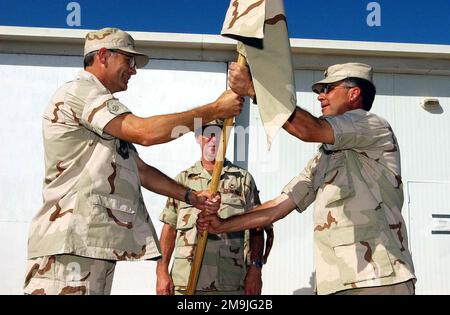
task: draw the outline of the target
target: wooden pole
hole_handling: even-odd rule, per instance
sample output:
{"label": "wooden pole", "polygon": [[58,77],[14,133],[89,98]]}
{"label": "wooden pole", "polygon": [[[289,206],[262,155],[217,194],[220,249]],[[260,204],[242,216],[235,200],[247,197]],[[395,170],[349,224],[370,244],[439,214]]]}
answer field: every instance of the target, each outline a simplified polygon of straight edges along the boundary
{"label": "wooden pole", "polygon": [[[211,183],[209,189],[212,194],[217,192],[221,174],[225,157],[231,129],[233,125],[234,118],[227,118],[224,122],[221,138],[212,175]],[[207,240],[208,232],[206,231],[199,235],[198,242],[195,252],[190,274],[187,289],[187,295],[194,295],[198,280]],[[246,65],[246,58],[239,53],[238,64],[244,66]]]}

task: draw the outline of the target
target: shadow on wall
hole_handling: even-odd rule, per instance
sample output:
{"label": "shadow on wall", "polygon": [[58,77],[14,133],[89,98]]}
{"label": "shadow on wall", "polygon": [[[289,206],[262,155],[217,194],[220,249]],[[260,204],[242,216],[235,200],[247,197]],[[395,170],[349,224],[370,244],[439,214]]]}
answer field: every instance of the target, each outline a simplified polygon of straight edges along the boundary
{"label": "shadow on wall", "polygon": [[424,109],[431,114],[443,114],[444,112],[443,108],[440,105],[435,108],[431,109]]}
{"label": "shadow on wall", "polygon": [[293,290],[293,295],[315,295],[314,289],[315,285],[314,286],[315,280],[315,272],[312,272],[311,276],[309,281],[310,287],[306,287],[300,288],[294,291]]}

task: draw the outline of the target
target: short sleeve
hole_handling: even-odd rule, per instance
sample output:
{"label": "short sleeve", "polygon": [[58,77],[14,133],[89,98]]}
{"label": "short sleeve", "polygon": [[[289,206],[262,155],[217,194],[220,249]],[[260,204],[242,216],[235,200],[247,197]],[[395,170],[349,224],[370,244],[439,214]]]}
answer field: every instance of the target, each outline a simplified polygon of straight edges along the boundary
{"label": "short sleeve", "polygon": [[159,220],[164,223],[169,224],[171,227],[176,228],[177,222],[177,216],[178,202],[177,200],[172,198],[168,198],[165,207],[161,213],[159,217]]}
{"label": "short sleeve", "polygon": [[305,168],[298,176],[294,178],[283,188],[282,193],[286,194],[289,198],[289,199],[295,203],[297,207],[297,211],[302,212],[307,209],[310,204],[315,200],[316,193],[313,187],[313,179],[314,169],[318,163],[318,154],[316,157],[309,161],[308,165]]}
{"label": "short sleeve", "polygon": [[[176,228],[177,224],[178,210],[179,204],[178,200],[169,197],[166,202],[166,204],[159,217],[159,220],[164,223],[169,224],[171,227]],[[179,173],[175,179],[175,181],[180,182],[181,178]]]}
{"label": "short sleeve", "polygon": [[392,146],[393,138],[392,131],[388,123],[383,119],[372,113],[359,109],[344,113],[343,115],[325,117],[332,127],[334,134],[335,141],[334,144],[324,144],[324,149],[331,151],[350,149],[367,150],[374,150],[385,149]]}
{"label": "short sleeve", "polygon": [[245,207],[246,211],[252,209],[261,204],[259,196],[259,192],[257,188],[256,184],[251,174],[247,172],[245,179],[244,190],[245,202],[246,202]]}
{"label": "short sleeve", "polygon": [[[117,99],[115,99],[111,93],[104,92],[93,88],[86,96],[86,97],[83,101],[84,105],[80,121],[85,127],[93,131],[103,137],[108,137],[103,131],[105,126],[113,119],[120,115],[131,111]],[[76,96],[70,93],[67,93],[66,98],[66,102],[71,102],[76,101]]]}

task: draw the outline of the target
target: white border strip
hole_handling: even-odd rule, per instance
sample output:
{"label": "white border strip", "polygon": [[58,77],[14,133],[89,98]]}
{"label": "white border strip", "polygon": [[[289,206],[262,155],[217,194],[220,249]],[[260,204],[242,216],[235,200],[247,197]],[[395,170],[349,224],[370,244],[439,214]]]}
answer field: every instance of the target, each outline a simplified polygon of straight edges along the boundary
{"label": "white border strip", "polygon": [[[419,44],[380,42],[350,41],[332,40],[304,39],[292,38],[291,43],[293,53],[301,53],[303,52],[329,54],[352,54],[394,56],[450,59],[450,45]],[[133,36],[138,45],[146,47],[169,47],[234,50],[236,41],[217,35],[187,34],[177,33],[136,32],[128,32]],[[48,42],[71,43],[78,42],[82,43],[85,35],[89,30],[73,29],[44,28],[0,26],[0,40],[19,41],[33,41]]]}

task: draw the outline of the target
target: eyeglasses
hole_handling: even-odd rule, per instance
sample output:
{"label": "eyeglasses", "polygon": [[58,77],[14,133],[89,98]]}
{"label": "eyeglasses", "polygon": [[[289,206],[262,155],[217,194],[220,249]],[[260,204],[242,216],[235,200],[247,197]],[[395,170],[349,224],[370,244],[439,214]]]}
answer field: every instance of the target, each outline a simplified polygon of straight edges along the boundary
{"label": "eyeglasses", "polygon": [[337,85],[329,84],[325,84],[318,90],[319,94],[323,93],[326,94],[330,93],[333,89],[340,88],[344,88],[348,89],[352,88],[352,87]]}
{"label": "eyeglasses", "polygon": [[128,57],[128,64],[130,68],[135,68],[136,66],[136,61],[135,56],[127,54],[119,50],[111,49],[110,50],[111,52],[123,55],[127,57]]}

